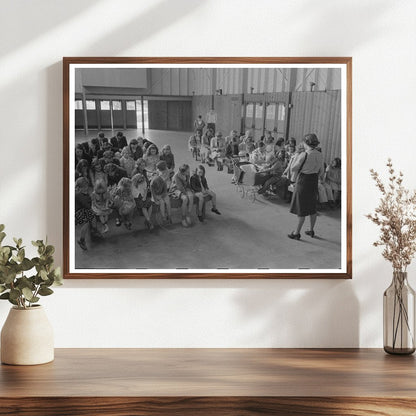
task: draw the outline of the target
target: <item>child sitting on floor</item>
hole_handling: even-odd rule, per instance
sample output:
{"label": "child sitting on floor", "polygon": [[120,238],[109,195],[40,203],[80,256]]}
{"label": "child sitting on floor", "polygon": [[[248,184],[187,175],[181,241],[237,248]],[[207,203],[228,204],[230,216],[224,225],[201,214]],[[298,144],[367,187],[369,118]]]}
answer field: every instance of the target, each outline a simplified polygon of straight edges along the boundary
{"label": "child sitting on floor", "polygon": [[134,170],[135,166],[135,161],[131,152],[128,146],[126,146],[121,152],[120,164],[121,168],[125,169],[129,178],[131,178],[133,170]]}
{"label": "child sitting on floor", "polygon": [[119,217],[116,218],[116,226],[120,226],[122,222],[129,231],[132,227],[132,220],[134,211],[136,204],[132,192],[132,183],[131,179],[125,177],[120,179],[120,180],[114,194],[114,205],[118,210]]}
{"label": "child sitting on floor", "polygon": [[159,161],[156,166],[157,171],[157,175],[153,177],[150,184],[150,188],[153,202],[160,208],[160,212],[162,217],[162,222],[165,221],[169,224],[173,223],[172,222],[171,217],[171,208],[167,185],[163,178],[166,174],[167,169],[165,161]]}
{"label": "child sitting on floor", "polygon": [[153,144],[151,144],[147,149],[147,150],[143,158],[145,165],[146,170],[148,173],[148,177],[151,177],[157,174],[157,171],[156,166],[160,159],[159,152],[157,146]]}
{"label": "child sitting on floor", "polygon": [[192,225],[191,214],[194,202],[194,195],[189,183],[190,170],[189,165],[185,164],[181,165],[178,171],[173,177],[171,190],[174,197],[182,199],[181,212],[182,210],[182,225],[185,227]]}
{"label": "child sitting on floor", "polygon": [[76,180],[75,185],[75,225],[82,225],[80,234],[80,238],[77,241],[79,245],[83,250],[87,250],[86,239],[87,234],[93,229],[98,234],[96,227],[96,218],[94,213],[91,208],[91,198],[89,194],[89,184],[88,179],[84,177],[81,177]]}
{"label": "child sitting on floor", "polygon": [[173,177],[173,173],[175,168],[175,162],[173,153],[172,153],[170,145],[164,145],[162,149],[160,156],[160,160],[162,160],[166,162],[167,168]]}
{"label": "child sitting on floor", "polygon": [[327,193],[328,201],[335,201],[336,205],[339,206],[341,197],[341,159],[336,157],[326,169],[324,180],[324,186]]}
{"label": "child sitting on floor", "polygon": [[204,201],[205,196],[211,196],[212,207],[211,211],[218,215],[222,214],[217,210],[216,205],[216,193],[209,189],[205,175],[205,169],[203,165],[199,165],[194,174],[190,179],[190,185],[192,189],[195,192],[195,196],[198,197],[198,218],[200,222],[203,222],[203,216],[202,216]]}
{"label": "child sitting on floor", "polygon": [[103,226],[103,233],[105,233],[109,230],[107,222],[108,222],[108,218],[112,211],[111,207],[112,203],[109,193],[107,189],[107,185],[105,181],[99,178],[95,183],[94,190],[91,196],[92,204],[92,209],[96,216],[97,215],[100,221]]}
{"label": "child sitting on floor", "polygon": [[136,205],[137,210],[142,213],[145,218],[145,224],[148,229],[151,230],[154,228],[153,224],[151,220],[152,210],[152,204],[151,197],[147,181],[144,175],[140,173],[136,173],[132,178],[132,192]]}
{"label": "child sitting on floor", "polygon": [[107,184],[108,180],[107,175],[104,171],[104,169],[105,163],[103,159],[99,159],[95,157],[92,162],[90,172],[90,183],[95,184],[98,180],[102,180]]}

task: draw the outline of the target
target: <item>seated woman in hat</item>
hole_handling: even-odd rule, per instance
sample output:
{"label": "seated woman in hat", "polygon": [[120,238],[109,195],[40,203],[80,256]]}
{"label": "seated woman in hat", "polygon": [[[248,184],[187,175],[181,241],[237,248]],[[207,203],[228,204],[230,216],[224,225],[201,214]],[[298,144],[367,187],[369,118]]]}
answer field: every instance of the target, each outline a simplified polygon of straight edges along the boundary
{"label": "seated woman in hat", "polygon": [[318,182],[319,178],[323,176],[324,172],[324,162],[322,153],[316,149],[319,144],[319,140],[315,134],[306,134],[303,140],[305,151],[293,164],[291,168],[297,175],[295,187],[290,208],[290,212],[298,216],[298,222],[295,231],[288,235],[289,238],[299,240],[301,235],[300,232],[304,223],[306,216],[310,216],[310,229],[304,233],[313,238],[315,235],[314,228],[316,223],[317,213]]}

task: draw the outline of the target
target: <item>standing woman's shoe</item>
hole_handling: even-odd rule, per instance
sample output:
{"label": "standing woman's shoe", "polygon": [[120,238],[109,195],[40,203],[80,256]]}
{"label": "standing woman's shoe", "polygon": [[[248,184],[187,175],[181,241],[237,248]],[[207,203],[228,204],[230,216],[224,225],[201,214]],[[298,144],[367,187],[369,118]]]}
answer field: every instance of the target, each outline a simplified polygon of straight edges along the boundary
{"label": "standing woman's shoe", "polygon": [[300,240],[300,235],[301,237],[300,233],[296,234],[294,234],[293,231],[290,235],[289,233],[288,236],[290,239]]}
{"label": "standing woman's shoe", "polygon": [[313,230],[308,230],[310,231],[305,231],[305,234],[311,236],[309,237],[314,238],[315,234]]}

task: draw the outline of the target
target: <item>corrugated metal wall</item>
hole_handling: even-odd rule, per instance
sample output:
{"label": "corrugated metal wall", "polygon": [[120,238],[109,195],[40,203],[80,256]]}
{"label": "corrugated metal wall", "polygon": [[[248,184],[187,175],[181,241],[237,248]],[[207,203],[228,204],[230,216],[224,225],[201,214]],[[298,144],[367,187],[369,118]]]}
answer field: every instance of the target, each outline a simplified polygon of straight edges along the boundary
{"label": "corrugated metal wall", "polygon": [[[341,91],[313,92],[300,91],[292,93],[292,107],[290,115],[289,137],[294,137],[299,144],[306,133],[316,133],[319,139],[326,163],[330,162],[334,157],[341,157]],[[242,95],[223,95],[214,97],[214,107],[218,115],[217,128],[227,135],[231,129],[241,130],[241,117]],[[264,96],[263,94],[245,94],[245,102],[263,103],[263,101],[270,102],[287,102],[287,93],[269,93]],[[192,102],[193,120],[201,113],[204,119],[211,106],[211,96],[194,96]],[[248,128],[252,126],[250,120]]]}
{"label": "corrugated metal wall", "polygon": [[[218,90],[222,89],[223,94],[259,93],[272,92],[284,92],[289,90],[289,68],[248,68],[247,73],[247,89],[243,92],[243,68],[150,68],[148,94],[163,95],[209,95]],[[331,90],[340,89],[341,83],[341,70],[332,68],[299,68],[296,75],[295,91],[310,91],[310,83],[315,82],[315,90]]]}
{"label": "corrugated metal wall", "polygon": [[289,135],[297,139],[298,144],[306,133],[315,133],[320,141],[320,145],[326,161],[328,164],[334,157],[341,157],[341,91],[330,91],[326,92],[294,92],[292,95],[292,104]]}

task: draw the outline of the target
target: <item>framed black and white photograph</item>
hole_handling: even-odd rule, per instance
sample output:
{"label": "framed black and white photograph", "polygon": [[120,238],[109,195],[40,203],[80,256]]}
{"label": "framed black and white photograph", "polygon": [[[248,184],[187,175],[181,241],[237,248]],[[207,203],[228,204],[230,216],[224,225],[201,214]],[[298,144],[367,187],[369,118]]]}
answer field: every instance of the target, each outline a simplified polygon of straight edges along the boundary
{"label": "framed black and white photograph", "polygon": [[351,58],[114,58],[79,57],[63,59],[64,185],[64,278],[351,278],[352,269],[351,106]]}

